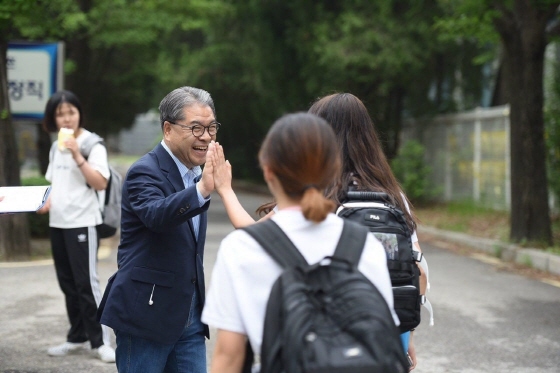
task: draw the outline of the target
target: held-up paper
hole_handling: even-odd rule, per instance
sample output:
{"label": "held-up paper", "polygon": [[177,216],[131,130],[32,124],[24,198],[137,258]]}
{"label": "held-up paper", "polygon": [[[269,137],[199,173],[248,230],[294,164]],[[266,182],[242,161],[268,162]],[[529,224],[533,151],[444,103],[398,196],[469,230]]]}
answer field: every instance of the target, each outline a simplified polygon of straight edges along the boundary
{"label": "held-up paper", "polygon": [[0,197],[4,197],[2,201],[0,201],[0,214],[5,213],[32,212],[36,211],[42,207],[45,203],[51,190],[51,186],[23,186],[19,187],[0,187]]}

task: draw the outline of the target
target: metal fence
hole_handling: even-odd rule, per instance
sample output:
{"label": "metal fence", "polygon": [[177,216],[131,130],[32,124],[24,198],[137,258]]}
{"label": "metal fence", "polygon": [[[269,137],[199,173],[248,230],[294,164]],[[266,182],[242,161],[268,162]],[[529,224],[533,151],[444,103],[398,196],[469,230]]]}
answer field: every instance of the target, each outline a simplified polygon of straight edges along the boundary
{"label": "metal fence", "polygon": [[444,115],[426,120],[411,120],[406,123],[402,135],[403,144],[408,140],[415,139],[424,145],[426,149],[425,160],[432,170],[430,181],[442,200],[472,200],[496,209],[510,209],[510,187],[509,112],[509,105],[490,108],[478,108],[472,111],[449,115]]}

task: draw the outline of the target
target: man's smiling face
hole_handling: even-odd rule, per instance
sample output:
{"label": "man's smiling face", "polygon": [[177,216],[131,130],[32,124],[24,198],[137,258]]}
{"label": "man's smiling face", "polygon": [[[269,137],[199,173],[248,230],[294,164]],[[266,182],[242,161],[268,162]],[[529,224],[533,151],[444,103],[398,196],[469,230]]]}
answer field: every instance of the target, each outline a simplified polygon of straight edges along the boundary
{"label": "man's smiling face", "polygon": [[175,125],[168,121],[164,122],[164,138],[167,145],[172,152],[184,165],[190,169],[195,166],[199,166],[205,163],[208,145],[211,141],[216,139],[216,136],[211,136],[207,130],[199,137],[194,136],[191,129],[182,127],[181,125],[189,127],[199,125],[206,127],[216,123],[213,111],[209,106],[197,104],[183,108],[185,120],[178,120]]}

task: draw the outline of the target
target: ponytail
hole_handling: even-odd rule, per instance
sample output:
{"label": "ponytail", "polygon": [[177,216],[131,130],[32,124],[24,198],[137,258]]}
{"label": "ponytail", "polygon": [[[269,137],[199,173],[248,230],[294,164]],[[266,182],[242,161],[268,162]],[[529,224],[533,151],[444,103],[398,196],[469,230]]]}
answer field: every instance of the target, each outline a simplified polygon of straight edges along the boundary
{"label": "ponytail", "polygon": [[336,204],[332,201],[326,198],[320,190],[313,186],[306,188],[301,200],[301,206],[302,212],[305,218],[316,223],[324,221],[329,213],[334,211]]}

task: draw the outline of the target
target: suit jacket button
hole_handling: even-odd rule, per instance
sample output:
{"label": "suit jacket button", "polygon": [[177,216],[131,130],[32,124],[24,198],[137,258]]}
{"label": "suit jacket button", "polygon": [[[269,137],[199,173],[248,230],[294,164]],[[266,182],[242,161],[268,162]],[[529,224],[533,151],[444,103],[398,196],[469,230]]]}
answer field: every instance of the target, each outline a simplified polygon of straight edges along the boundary
{"label": "suit jacket button", "polygon": [[197,280],[196,282],[196,278],[192,278],[191,281],[193,284],[196,284]]}
{"label": "suit jacket button", "polygon": [[185,212],[185,208],[181,208],[179,211],[180,215],[181,214]]}
{"label": "suit jacket button", "polygon": [[187,208],[185,209],[189,209],[190,207],[190,206],[188,203],[185,207]]}

